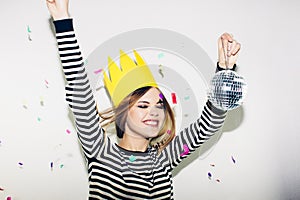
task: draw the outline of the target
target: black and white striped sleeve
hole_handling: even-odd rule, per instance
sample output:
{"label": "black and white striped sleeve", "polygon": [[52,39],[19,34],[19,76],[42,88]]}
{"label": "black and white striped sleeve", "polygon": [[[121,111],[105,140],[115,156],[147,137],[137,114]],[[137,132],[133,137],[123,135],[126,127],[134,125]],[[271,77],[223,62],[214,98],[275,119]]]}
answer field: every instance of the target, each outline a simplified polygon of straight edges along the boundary
{"label": "black and white striped sleeve", "polygon": [[103,133],[99,123],[99,116],[96,108],[96,104],[94,97],[85,68],[79,46],[75,34],[73,26],[72,19],[64,19],[60,20],[54,21],[58,46],[59,54],[67,83],[65,88],[66,92],[66,100],[74,116],[77,131],[79,139],[85,154],[88,158],[92,157],[96,157],[103,141]]}
{"label": "black and white striped sleeve", "polygon": [[180,131],[164,150],[166,155],[172,168],[176,167],[183,159],[189,155],[199,147],[205,142],[216,132],[221,128],[225,120],[227,112],[216,108],[212,105],[210,101],[207,101],[206,105],[205,105],[201,115],[195,122],[191,124],[183,130]]}

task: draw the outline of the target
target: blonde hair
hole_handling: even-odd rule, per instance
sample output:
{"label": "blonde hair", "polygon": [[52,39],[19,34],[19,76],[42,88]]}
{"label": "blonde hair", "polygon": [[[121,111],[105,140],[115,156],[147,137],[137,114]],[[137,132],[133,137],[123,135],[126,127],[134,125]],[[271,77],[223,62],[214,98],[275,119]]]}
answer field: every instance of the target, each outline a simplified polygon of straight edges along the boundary
{"label": "blonde hair", "polygon": [[[136,90],[123,99],[119,105],[115,108],[110,108],[103,111],[99,113],[101,119],[100,122],[101,126],[105,128],[112,123],[115,122],[116,131],[119,138],[122,138],[125,130],[125,125],[127,118],[128,111],[148,90],[152,88],[151,86],[146,86],[148,87],[143,87]],[[163,106],[166,114],[165,119],[163,126],[156,137],[150,139],[150,146],[157,148],[160,153],[172,140],[175,136],[175,121],[174,114],[169,104],[165,98],[162,98]],[[157,89],[160,91],[159,89],[155,87]]]}

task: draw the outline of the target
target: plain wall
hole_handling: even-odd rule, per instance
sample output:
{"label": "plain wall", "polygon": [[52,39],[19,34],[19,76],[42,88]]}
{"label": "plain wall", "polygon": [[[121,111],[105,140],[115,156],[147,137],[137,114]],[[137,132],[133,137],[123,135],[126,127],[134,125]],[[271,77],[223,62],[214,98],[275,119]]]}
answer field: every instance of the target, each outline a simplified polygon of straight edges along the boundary
{"label": "plain wall", "polygon": [[[189,37],[203,48],[214,63],[217,59],[217,38],[225,31],[232,33],[242,46],[238,61],[240,74],[244,76],[248,84],[248,96],[242,108],[230,112],[222,132],[215,136],[213,144],[209,144],[179,166],[174,173],[175,199],[238,200],[300,200],[300,147],[299,88],[300,5],[300,1],[264,0],[240,1],[236,0],[220,1],[215,0],[207,1],[177,1],[142,1],[134,0],[122,1],[70,0],[70,11],[83,55],[86,57],[103,42],[120,33],[141,28],[158,28],[172,30]],[[13,200],[62,199],[82,200],[87,199],[88,189],[87,172],[68,107],[65,101],[64,80],[58,56],[56,42],[51,27],[50,17],[45,1],[1,1],[0,8],[1,31],[0,35],[1,71],[0,86],[1,90],[0,107],[0,188],[4,189],[0,194],[1,200],[10,195]],[[29,42],[27,26],[31,29]],[[50,162],[54,162],[54,168],[50,170]],[[212,180],[208,179],[208,172],[212,173]],[[71,130],[70,134],[66,133],[66,129]]]}

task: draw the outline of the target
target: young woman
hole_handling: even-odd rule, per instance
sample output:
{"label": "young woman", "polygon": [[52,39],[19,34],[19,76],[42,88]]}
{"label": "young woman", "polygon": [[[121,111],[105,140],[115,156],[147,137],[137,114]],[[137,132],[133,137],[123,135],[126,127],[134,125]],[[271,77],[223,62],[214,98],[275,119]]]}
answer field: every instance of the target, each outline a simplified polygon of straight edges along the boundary
{"label": "young woman", "polygon": [[[116,122],[117,135],[121,139],[118,144],[113,143],[105,134],[100,124],[100,119],[96,104],[83,63],[81,55],[74,32],[72,21],[68,13],[68,0],[47,0],[47,6],[54,20],[59,52],[65,76],[68,83],[66,87],[66,98],[74,116],[79,139],[88,165],[89,183],[89,199],[173,199],[173,191],[172,170],[185,158],[214,134],[222,126],[226,116],[226,111],[217,109],[208,101],[204,107],[202,114],[197,120],[175,135],[174,117],[169,105],[155,83],[147,83],[141,87],[132,89],[129,94],[124,94],[116,100],[114,95],[110,93],[114,103],[113,116],[106,119],[106,113],[101,113],[102,119]],[[228,56],[229,67],[233,68],[241,45],[235,41],[230,34],[224,33],[219,39],[219,64],[217,69],[220,70],[225,67],[225,57]],[[135,52],[137,65],[144,63],[140,56]],[[109,86],[105,85],[109,91]]]}

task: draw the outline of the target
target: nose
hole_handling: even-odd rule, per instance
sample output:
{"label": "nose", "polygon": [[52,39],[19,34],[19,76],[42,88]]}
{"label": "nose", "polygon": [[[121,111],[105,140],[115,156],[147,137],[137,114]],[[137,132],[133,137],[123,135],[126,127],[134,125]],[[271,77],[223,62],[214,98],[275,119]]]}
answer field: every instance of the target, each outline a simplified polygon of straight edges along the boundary
{"label": "nose", "polygon": [[151,116],[155,117],[159,116],[158,108],[152,107],[150,107],[149,114]]}

